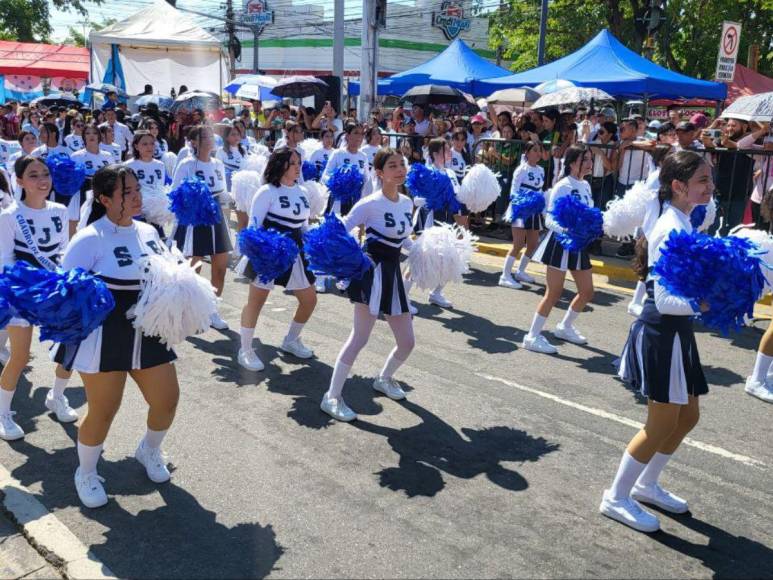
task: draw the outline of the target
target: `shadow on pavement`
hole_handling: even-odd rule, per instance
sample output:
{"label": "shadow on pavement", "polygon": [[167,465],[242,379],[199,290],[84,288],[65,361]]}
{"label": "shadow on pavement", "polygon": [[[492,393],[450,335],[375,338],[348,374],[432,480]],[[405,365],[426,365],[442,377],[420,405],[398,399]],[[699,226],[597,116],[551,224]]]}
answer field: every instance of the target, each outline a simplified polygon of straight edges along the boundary
{"label": "shadow on pavement", "polygon": [[[419,314],[420,318],[434,321],[439,323],[452,332],[456,333],[460,332],[470,337],[467,342],[472,347],[491,354],[503,354],[513,352],[517,349],[519,344],[523,339],[525,332],[510,325],[503,325],[497,324],[486,318],[458,309],[451,309],[445,310],[433,305],[419,306]],[[445,313],[452,317],[441,316]]]}

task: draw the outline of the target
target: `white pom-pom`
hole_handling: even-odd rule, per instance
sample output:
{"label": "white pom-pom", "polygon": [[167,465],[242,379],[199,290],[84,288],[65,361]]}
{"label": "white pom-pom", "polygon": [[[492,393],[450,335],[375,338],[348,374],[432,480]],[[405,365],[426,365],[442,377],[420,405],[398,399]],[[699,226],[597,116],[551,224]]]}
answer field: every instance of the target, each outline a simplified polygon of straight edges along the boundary
{"label": "white pom-pom", "polygon": [[495,201],[496,201],[501,193],[501,187],[495,174],[484,164],[479,163],[474,165],[464,177],[459,191],[457,195],[458,201],[466,205],[470,212],[475,213],[484,211]]}
{"label": "white pom-pom", "polygon": [[257,171],[262,177],[268,160],[268,155],[254,155],[250,154],[244,159],[240,169],[242,171]]}
{"label": "white pom-pom", "polygon": [[252,203],[255,194],[262,184],[262,175],[256,171],[244,170],[236,171],[232,176],[231,191],[237,210],[242,212],[249,213]]}
{"label": "white pom-pom", "polygon": [[314,181],[307,181],[300,185],[305,190],[310,207],[310,218],[320,217],[326,208],[329,196],[329,191],[326,186],[321,183]]}
{"label": "white pom-pom", "polygon": [[768,287],[773,289],[773,236],[764,231],[743,225],[739,225],[732,229],[729,233],[729,235],[748,239],[760,248],[762,254],[759,258],[768,266],[761,268],[765,276]]}
{"label": "white pom-pom", "polygon": [[209,281],[197,274],[198,267],[192,267],[174,246],[172,250],[161,255],[153,254],[143,260],[144,272],[141,283],[142,287],[137,303],[132,310],[133,326],[148,336],[157,336],[163,344],[170,348],[195,334],[203,333],[209,329],[211,317],[217,308],[217,300],[214,289]]}
{"label": "white pom-pom", "polygon": [[165,194],[158,193],[156,194],[144,194],[142,198],[142,214],[145,218],[147,222],[163,226],[174,221],[175,217],[169,208],[169,199]]}
{"label": "white pom-pom", "polygon": [[632,236],[637,228],[642,226],[646,213],[648,202],[657,197],[657,191],[648,188],[644,181],[637,181],[625,194],[622,198],[614,198],[607,204],[607,208],[603,215],[603,226],[605,234],[611,237],[624,238]]}
{"label": "white pom-pom", "polygon": [[167,175],[173,176],[177,163],[178,158],[176,153],[170,151],[162,154],[161,160],[164,164],[166,171]]}
{"label": "white pom-pom", "polygon": [[432,289],[448,283],[462,283],[462,275],[467,272],[470,259],[475,250],[473,243],[476,239],[469,231],[456,225],[446,224],[437,224],[423,232],[413,244],[410,250],[408,258],[411,278],[416,286],[423,289]]}
{"label": "white pom-pom", "polygon": [[698,232],[704,232],[708,230],[714,223],[716,219],[717,213],[717,208],[715,199],[713,197],[707,205],[706,212],[703,223],[698,227]]}
{"label": "white pom-pom", "polygon": [[310,158],[311,154],[322,147],[323,145],[321,141],[317,139],[311,138],[307,138],[300,142],[299,146],[303,153],[303,157],[306,161]]}

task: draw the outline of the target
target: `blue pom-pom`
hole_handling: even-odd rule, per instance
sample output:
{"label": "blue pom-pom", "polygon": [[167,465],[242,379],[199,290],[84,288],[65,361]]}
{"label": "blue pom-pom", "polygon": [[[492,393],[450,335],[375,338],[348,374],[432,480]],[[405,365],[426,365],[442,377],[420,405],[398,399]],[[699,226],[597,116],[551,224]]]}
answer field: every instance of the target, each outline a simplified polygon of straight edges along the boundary
{"label": "blue pom-pom", "polygon": [[328,180],[327,185],[331,198],[335,201],[339,201],[343,204],[352,204],[360,199],[362,188],[364,184],[364,175],[360,171],[356,165],[347,164],[339,167],[333,171]]}
{"label": "blue pom-pom", "polygon": [[761,250],[750,240],[734,236],[715,238],[699,232],[690,233],[674,230],[669,236],[661,252],[661,256],[652,268],[652,274],[659,276],[659,281],[670,293],[690,300],[697,313],[700,302],[708,302],[710,309],[700,315],[702,322],[708,327],[725,334],[742,326],[746,315],[752,316],[755,303],[762,294],[765,284],[765,279],[762,269]]}
{"label": "blue pom-pom", "polygon": [[558,224],[567,230],[565,233],[558,233],[557,238],[562,247],[568,251],[580,251],[603,235],[603,215],[599,209],[590,207],[584,204],[579,197],[572,195],[566,195],[557,200],[551,213]]}
{"label": "blue pom-pom", "polygon": [[3,295],[3,290],[0,286],[0,329],[4,328],[8,323],[14,315],[14,311],[7,300]]}
{"label": "blue pom-pom", "polygon": [[308,161],[304,161],[302,165],[302,174],[304,181],[317,181],[320,175],[319,170],[316,164]]}
{"label": "blue pom-pom", "polygon": [[373,264],[369,257],[365,254],[355,238],[347,232],[341,220],[334,214],[328,214],[320,225],[308,231],[304,236],[304,249],[310,268],[315,274],[330,275],[340,279],[359,279],[372,268]]}
{"label": "blue pom-pom", "polygon": [[299,253],[299,249],[296,243],[287,235],[272,229],[249,227],[240,232],[238,238],[239,247],[242,255],[247,257],[259,280],[265,284],[274,280],[291,268]]}
{"label": "blue pom-pom", "polygon": [[165,180],[164,185],[171,185],[173,182],[173,177],[168,174],[165,175]]}
{"label": "blue pom-pom", "polygon": [[86,173],[85,166],[81,163],[73,161],[70,157],[62,153],[47,156],[46,163],[50,172],[54,191],[63,196],[70,197],[79,193],[86,179]]}
{"label": "blue pom-pom", "polygon": [[112,294],[103,281],[81,268],[77,268],[62,272],[53,272],[40,268],[35,268],[22,260],[4,270],[3,292],[10,305],[15,309],[19,316],[40,327],[40,339],[64,343],[77,343],[85,339],[90,333],[101,325],[115,306]]}
{"label": "blue pom-pom", "polygon": [[179,186],[168,194],[170,202],[170,209],[175,215],[179,224],[183,226],[209,226],[219,224],[222,219],[221,211],[209,188],[204,181],[198,178],[186,178]]}
{"label": "blue pom-pom", "polygon": [[527,219],[536,214],[544,212],[545,206],[545,198],[543,193],[528,189],[522,188],[510,196],[512,222],[518,219]]}
{"label": "blue pom-pom", "polygon": [[450,177],[444,172],[430,168],[420,163],[415,163],[411,167],[406,178],[405,185],[413,197],[420,197],[426,200],[425,208],[434,211],[448,211],[452,213],[458,212],[461,207],[456,197]]}
{"label": "blue pom-pom", "polygon": [[691,224],[694,229],[698,229],[703,223],[705,219],[707,212],[707,205],[696,205],[693,209],[690,215],[690,220]]}

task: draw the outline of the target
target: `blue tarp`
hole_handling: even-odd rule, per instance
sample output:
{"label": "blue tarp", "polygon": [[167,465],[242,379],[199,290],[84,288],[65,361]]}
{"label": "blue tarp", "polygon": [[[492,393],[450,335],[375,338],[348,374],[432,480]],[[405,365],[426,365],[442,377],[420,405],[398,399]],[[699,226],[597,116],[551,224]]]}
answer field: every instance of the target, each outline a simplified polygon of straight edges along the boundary
{"label": "blue tarp", "polygon": [[624,46],[605,28],[582,48],[569,55],[543,66],[509,76],[487,79],[476,83],[477,93],[487,95],[499,89],[524,86],[535,86],[548,80],[565,79],[579,86],[593,87],[603,90],[616,97],[683,98],[701,98],[715,100],[723,100],[728,92],[725,84],[695,79],[666,69],[641,56]]}
{"label": "blue tarp", "polygon": [[[435,84],[450,86],[465,92],[476,95],[475,84],[477,80],[509,75],[509,70],[499,67],[480,56],[460,39],[456,39],[442,52],[428,61],[418,66],[378,81],[378,95],[401,95],[416,85]],[[353,96],[360,94],[360,87],[358,82],[349,82],[349,94]]]}

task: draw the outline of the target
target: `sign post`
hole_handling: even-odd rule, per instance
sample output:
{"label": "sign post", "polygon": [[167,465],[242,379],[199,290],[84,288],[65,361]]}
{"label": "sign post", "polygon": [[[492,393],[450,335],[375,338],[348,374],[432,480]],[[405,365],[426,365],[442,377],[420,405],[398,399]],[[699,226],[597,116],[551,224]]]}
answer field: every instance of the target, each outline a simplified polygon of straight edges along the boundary
{"label": "sign post", "polygon": [[731,83],[733,79],[734,73],[740,42],[741,24],[729,21],[724,21],[722,29],[715,76],[715,80],[719,82]]}

